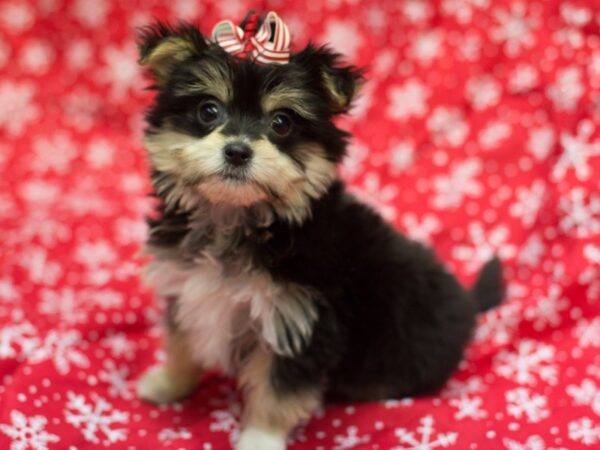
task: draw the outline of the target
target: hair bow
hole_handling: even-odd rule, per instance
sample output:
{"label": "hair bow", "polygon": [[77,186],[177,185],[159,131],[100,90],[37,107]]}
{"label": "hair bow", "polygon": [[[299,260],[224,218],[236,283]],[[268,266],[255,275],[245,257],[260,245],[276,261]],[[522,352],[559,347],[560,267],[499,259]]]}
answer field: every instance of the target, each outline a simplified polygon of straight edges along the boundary
{"label": "hair bow", "polygon": [[288,28],[275,12],[269,12],[260,26],[258,28],[259,16],[251,12],[244,21],[242,27],[237,26],[230,20],[222,21],[215,25],[212,32],[212,40],[229,53],[244,58],[251,58],[258,62],[265,63],[284,64],[289,62],[290,52],[290,34]]}

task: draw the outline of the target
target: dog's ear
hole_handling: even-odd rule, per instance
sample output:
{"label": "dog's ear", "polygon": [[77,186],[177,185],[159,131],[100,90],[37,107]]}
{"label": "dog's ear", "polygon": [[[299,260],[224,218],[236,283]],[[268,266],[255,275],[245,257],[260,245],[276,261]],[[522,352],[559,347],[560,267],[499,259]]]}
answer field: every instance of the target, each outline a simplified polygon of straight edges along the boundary
{"label": "dog's ear", "polygon": [[343,64],[341,55],[333,51],[327,46],[319,47],[309,44],[305,49],[294,55],[294,60],[309,69],[318,70],[317,75],[328,98],[329,107],[332,114],[338,114],[348,111],[360,88],[364,80],[364,74],[362,70],[352,65]]}
{"label": "dog's ear", "polygon": [[206,40],[198,28],[190,24],[182,23],[176,26],[171,26],[162,22],[156,22],[155,24],[142,28],[138,35],[138,46],[140,54],[139,63],[148,67],[159,85],[165,84],[169,79],[175,67],[180,63],[190,58],[199,57],[208,46]]}

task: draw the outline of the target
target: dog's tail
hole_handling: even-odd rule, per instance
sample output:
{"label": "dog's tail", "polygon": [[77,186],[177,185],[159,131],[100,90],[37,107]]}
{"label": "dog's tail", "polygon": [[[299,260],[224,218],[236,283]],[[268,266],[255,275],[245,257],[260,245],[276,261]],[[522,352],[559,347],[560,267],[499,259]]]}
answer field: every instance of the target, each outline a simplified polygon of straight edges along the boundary
{"label": "dog's tail", "polygon": [[504,298],[505,291],[504,282],[502,274],[502,265],[499,258],[495,257],[484,265],[480,272],[471,292],[472,297],[476,304],[478,312],[484,312],[500,304]]}

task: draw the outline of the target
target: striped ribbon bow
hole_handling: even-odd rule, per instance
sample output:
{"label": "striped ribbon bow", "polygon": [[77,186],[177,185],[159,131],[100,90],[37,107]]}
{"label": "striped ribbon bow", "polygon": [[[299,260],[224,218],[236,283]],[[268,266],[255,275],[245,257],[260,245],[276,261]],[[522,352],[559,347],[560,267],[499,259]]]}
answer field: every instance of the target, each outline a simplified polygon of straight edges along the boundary
{"label": "striped ribbon bow", "polygon": [[284,64],[289,62],[290,52],[290,34],[288,28],[275,12],[268,12],[261,26],[257,30],[259,15],[252,13],[247,17],[243,29],[229,20],[222,21],[215,25],[212,32],[212,40],[229,53],[244,58],[251,58],[258,62],[265,63]]}

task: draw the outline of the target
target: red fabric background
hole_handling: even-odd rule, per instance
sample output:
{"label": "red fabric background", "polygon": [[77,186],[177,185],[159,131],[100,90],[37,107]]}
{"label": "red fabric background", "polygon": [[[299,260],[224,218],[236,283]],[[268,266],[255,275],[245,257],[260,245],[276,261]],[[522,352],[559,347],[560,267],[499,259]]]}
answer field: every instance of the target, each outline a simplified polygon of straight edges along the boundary
{"label": "red fabric background", "polygon": [[369,81],[352,116],[341,121],[356,136],[341,172],[356,193],[408,234],[433,245],[443,260],[467,283],[490,255],[499,253],[506,261],[509,295],[505,305],[483,316],[465,362],[445,390],[436,397],[328,408],[293,436],[290,449],[571,449],[600,447],[600,202],[598,179],[600,172],[600,6],[596,1],[420,0],[390,1],[329,0],[213,1],[3,0],[0,4],[0,404],[0,448],[21,449],[146,448],[227,449],[238,431],[239,397],[231,381],[211,376],[190,400],[169,407],[152,407],[135,399],[133,385],[144,368],[160,359],[160,311],[138,283],[139,260],[134,256],[146,232],[142,217],[148,210],[146,166],[140,142],[142,110],[151,98],[136,64],[133,27],[149,22],[152,17],[198,19],[206,31],[222,18],[241,19],[248,7],[277,10],[290,26],[297,46],[309,40],[329,42],[356,63],[368,66]]}

